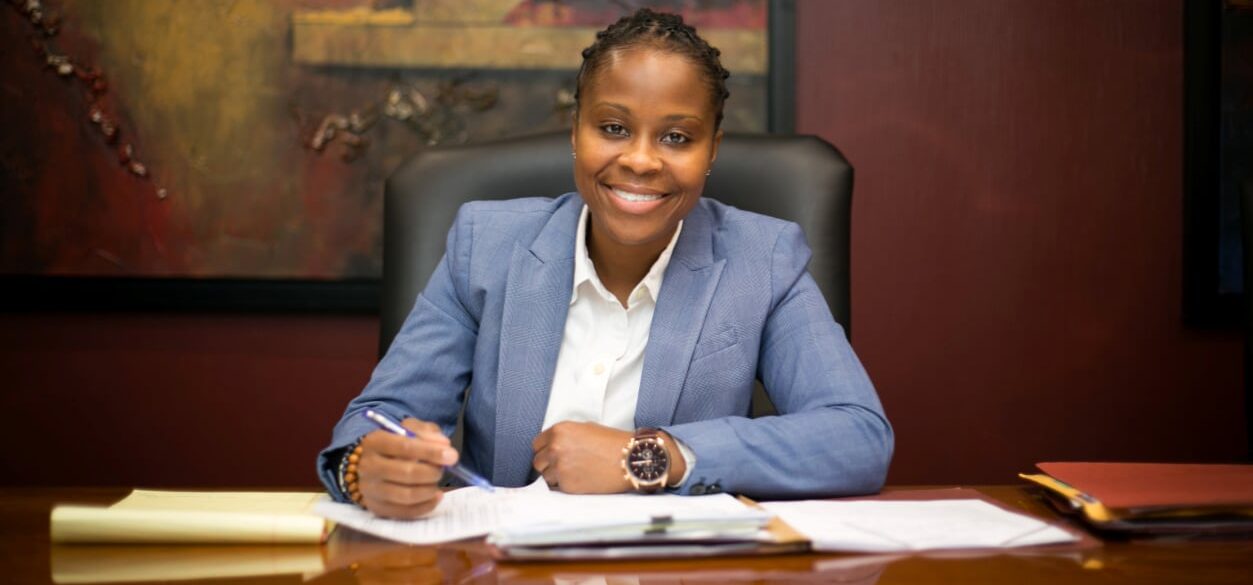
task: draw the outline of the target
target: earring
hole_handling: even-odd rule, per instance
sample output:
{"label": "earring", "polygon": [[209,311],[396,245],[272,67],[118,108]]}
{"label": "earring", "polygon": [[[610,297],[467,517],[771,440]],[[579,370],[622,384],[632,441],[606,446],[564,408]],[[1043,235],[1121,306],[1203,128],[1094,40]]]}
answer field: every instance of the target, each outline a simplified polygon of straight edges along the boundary
{"label": "earring", "polygon": [[707,177],[711,175],[712,171],[712,169],[707,169],[707,170],[705,174]]}
{"label": "earring", "polygon": [[572,153],[571,154],[573,159],[577,159],[577,153],[572,151]]}

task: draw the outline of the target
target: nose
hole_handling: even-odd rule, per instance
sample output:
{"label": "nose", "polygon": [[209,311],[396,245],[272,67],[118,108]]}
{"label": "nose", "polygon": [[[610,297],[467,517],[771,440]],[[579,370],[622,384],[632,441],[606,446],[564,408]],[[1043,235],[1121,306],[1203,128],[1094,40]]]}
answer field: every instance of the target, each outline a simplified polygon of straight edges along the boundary
{"label": "nose", "polygon": [[642,136],[633,138],[619,157],[619,164],[629,170],[636,175],[646,175],[660,171],[663,165],[662,161],[657,150],[657,145],[651,140]]}

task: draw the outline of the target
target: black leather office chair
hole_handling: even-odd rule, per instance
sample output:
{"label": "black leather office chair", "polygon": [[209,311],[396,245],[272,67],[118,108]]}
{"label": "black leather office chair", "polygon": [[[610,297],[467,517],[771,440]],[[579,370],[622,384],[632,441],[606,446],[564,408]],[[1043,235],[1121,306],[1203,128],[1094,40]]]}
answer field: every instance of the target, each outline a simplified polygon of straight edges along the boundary
{"label": "black leather office chair", "polygon": [[[385,353],[444,252],[446,236],[460,205],[468,201],[533,196],[556,196],[574,190],[569,132],[558,132],[483,144],[437,148],[422,152],[400,168],[386,181],[384,209],[384,255],[379,354]],[[703,194],[736,207],[792,221],[801,225],[814,252],[809,268],[839,323],[850,333],[849,255],[852,167],[831,144],[811,136],[726,135]],[[754,415],[769,414],[774,408],[760,389],[754,399]]]}

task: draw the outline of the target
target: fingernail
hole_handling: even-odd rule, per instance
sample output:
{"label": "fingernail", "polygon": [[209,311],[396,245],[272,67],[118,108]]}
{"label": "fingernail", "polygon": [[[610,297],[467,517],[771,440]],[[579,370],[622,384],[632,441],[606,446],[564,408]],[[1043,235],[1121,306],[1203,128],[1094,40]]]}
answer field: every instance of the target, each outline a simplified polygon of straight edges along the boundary
{"label": "fingernail", "polygon": [[450,448],[442,450],[442,460],[446,463],[451,464],[455,460],[456,456],[456,451]]}

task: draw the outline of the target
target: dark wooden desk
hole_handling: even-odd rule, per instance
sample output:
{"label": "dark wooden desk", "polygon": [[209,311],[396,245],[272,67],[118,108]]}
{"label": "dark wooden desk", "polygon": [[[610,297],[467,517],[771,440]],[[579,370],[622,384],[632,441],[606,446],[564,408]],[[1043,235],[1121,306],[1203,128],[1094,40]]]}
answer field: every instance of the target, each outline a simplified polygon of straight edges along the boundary
{"label": "dark wooden desk", "polygon": [[[999,583],[1100,584],[1211,583],[1247,584],[1253,581],[1253,541],[1207,542],[1106,542],[1102,547],[1079,551],[1048,553],[877,555],[806,554],[655,562],[547,563],[493,563],[478,544],[462,544],[434,547],[407,547],[340,530],[326,546],[282,547],[49,546],[49,511],[55,502],[108,503],[125,496],[126,489],[0,489],[0,582],[19,584],[52,583],[55,563],[58,575],[101,576],[162,566],[166,583],[174,578],[176,571],[213,569],[228,573],[249,562],[256,566],[324,564],[327,570],[310,583],[464,583],[535,584],[574,583],[616,584],[734,583]],[[996,486],[979,490],[1013,507],[1042,516],[1053,515],[1026,487]],[[300,574],[265,576],[213,578],[212,583],[303,583]]]}

